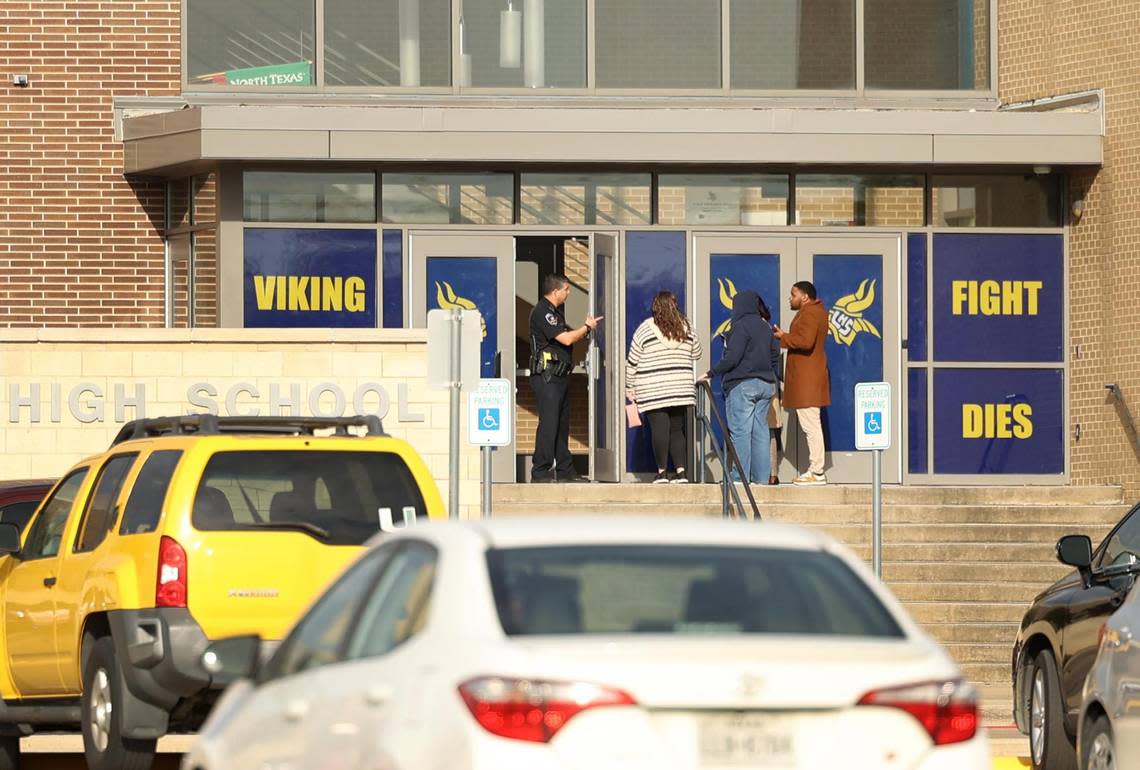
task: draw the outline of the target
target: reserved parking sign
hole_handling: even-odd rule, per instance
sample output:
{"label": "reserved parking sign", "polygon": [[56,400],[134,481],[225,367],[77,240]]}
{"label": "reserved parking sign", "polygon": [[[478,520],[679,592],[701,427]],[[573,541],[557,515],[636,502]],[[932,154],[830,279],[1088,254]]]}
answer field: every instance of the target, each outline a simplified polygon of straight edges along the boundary
{"label": "reserved parking sign", "polygon": [[856,383],[854,390],[855,398],[855,442],[857,450],[884,450],[889,448],[891,443],[891,427],[890,423],[891,405],[891,391],[890,384],[886,382]]}
{"label": "reserved parking sign", "polygon": [[511,430],[513,419],[510,381],[506,379],[480,379],[478,387],[468,393],[469,443],[478,446],[505,446],[511,444]]}

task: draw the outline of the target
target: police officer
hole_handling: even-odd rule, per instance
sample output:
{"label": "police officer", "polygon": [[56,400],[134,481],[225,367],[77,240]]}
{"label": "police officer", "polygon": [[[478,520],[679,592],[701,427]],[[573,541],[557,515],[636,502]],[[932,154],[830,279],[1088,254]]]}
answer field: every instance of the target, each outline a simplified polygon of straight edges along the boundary
{"label": "police officer", "polygon": [[531,347],[531,384],[536,396],[539,422],[536,434],[531,483],[583,480],[573,468],[571,455],[568,447],[570,419],[568,392],[568,377],[572,369],[571,350],[573,344],[586,337],[603,318],[587,316],[583,327],[572,329],[566,323],[562,308],[570,292],[570,283],[564,275],[554,274],[543,277],[541,288],[543,295],[532,311],[529,323]]}

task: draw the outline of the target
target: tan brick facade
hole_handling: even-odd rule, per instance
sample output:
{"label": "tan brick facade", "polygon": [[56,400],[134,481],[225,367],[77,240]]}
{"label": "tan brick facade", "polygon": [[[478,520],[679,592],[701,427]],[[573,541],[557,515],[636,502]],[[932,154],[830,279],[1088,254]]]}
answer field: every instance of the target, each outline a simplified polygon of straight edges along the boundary
{"label": "tan brick facade", "polygon": [[[122,175],[122,146],[113,134],[112,98],[133,95],[161,96],[179,94],[180,0],[29,0],[25,2],[6,0],[0,4],[0,72],[5,76],[0,104],[0,153],[5,167],[0,183],[0,326],[161,326],[163,322],[163,246],[162,242],[163,186],[156,182],[125,179]],[[11,84],[7,73],[28,73],[31,86],[19,89]]]}
{"label": "tan brick facade", "polygon": [[1118,410],[1106,396],[1105,383],[1118,383],[1135,416],[1140,414],[1140,300],[1140,1],[1094,0],[1065,6],[1062,14],[1055,3],[1044,0],[1002,0],[999,9],[999,94],[1002,102],[1014,102],[1100,88],[1105,92],[1106,132],[1103,169],[1070,176],[1070,200],[1084,198],[1084,213],[1079,223],[1069,223],[1070,379],[1070,437],[1080,428],[1080,440],[1070,440],[1074,484],[1122,483],[1128,500],[1140,496],[1140,451],[1131,445]]}

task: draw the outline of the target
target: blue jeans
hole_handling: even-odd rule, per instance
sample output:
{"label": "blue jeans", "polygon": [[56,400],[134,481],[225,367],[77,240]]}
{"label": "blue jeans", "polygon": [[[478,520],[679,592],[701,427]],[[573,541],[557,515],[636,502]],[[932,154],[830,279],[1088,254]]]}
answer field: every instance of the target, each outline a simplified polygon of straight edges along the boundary
{"label": "blue jeans", "polygon": [[[770,403],[776,392],[775,384],[757,378],[742,381],[733,386],[726,398],[727,421],[732,440],[744,471],[751,483],[766,483],[770,472],[770,433],[768,423]],[[740,480],[738,470],[732,466],[731,477],[735,482]]]}

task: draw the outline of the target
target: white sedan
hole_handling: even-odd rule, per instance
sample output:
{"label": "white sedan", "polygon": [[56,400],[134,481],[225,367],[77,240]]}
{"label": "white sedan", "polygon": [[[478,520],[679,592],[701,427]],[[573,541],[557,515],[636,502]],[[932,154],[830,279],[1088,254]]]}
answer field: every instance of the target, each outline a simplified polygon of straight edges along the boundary
{"label": "white sedan", "polygon": [[[1099,649],[1096,660],[1085,681],[1078,730],[1079,764],[1082,770],[1118,770],[1140,767],[1140,589],[1134,585],[1126,600],[1101,628]],[[1140,568],[1132,563],[1116,567],[1121,574],[1140,572]]]}
{"label": "white sedan", "polygon": [[257,639],[250,637],[215,642],[203,662],[221,677],[243,677],[224,693],[183,762],[184,770],[703,770],[726,768],[885,770],[984,770],[990,763],[976,696],[946,652],[919,629],[861,562],[823,534],[791,526],[703,520],[545,518],[427,524],[382,537],[317,600],[264,665],[256,665]]}

